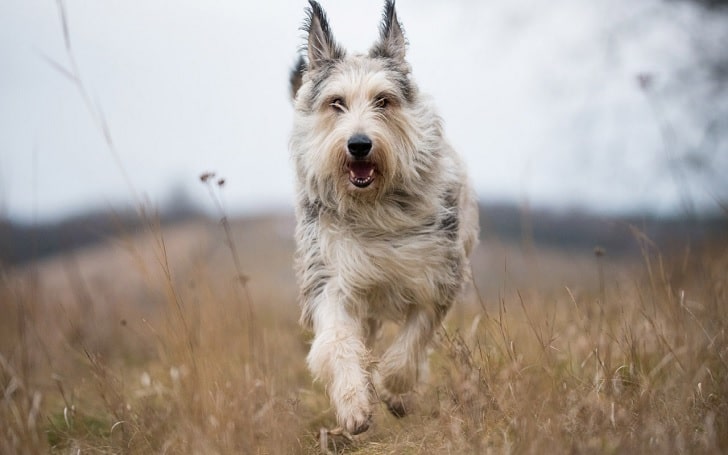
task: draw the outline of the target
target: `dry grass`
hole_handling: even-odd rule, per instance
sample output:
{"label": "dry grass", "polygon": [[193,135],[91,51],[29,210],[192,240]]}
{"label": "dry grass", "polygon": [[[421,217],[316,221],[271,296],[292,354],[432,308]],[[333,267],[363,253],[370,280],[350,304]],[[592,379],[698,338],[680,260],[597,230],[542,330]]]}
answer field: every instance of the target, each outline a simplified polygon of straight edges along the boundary
{"label": "dry grass", "polygon": [[[416,406],[408,417],[397,420],[378,407],[373,428],[354,440],[320,430],[335,426],[322,386],[312,383],[304,362],[309,337],[298,328],[294,281],[291,273],[292,229],[289,219],[229,224],[212,188],[210,192],[223,218],[222,226],[197,226],[162,232],[152,220],[145,235],[128,237],[108,247],[84,251],[21,269],[0,269],[0,453],[221,453],[267,454],[338,452],[369,454],[446,453],[596,453],[727,452],[728,446],[728,244],[723,240],[666,260],[646,241],[642,264],[565,259],[563,253],[539,251],[525,257],[502,245],[488,243],[474,259],[474,273],[484,298],[471,295],[454,311],[438,335],[432,354],[430,377],[417,392]],[[102,111],[89,95],[75,63],[63,1],[58,3],[69,68],[44,57],[79,93],[136,200],[140,200],[121,161]]]}
{"label": "dry grass", "polygon": [[[111,246],[49,261],[21,270],[5,270],[0,285],[0,422],[0,453],[296,453],[343,452],[363,454],[529,452],[623,453],[628,452],[720,452],[728,450],[728,245],[723,242],[665,260],[646,243],[643,264],[592,262],[591,279],[573,282],[564,287],[488,290],[484,301],[472,295],[451,315],[434,345],[429,380],[420,388],[412,415],[398,421],[379,406],[373,429],[353,440],[319,431],[336,426],[323,389],[312,382],[304,364],[308,337],[298,329],[294,285],[290,270],[290,222],[284,218],[225,226],[204,226],[163,232],[153,226],[145,236],[130,238]],[[251,277],[249,285],[239,277],[243,271]]]}
{"label": "dry grass", "polygon": [[[665,261],[646,241],[642,264],[573,259],[554,251],[520,255],[511,247],[489,243],[474,257],[474,273],[484,298],[472,294],[455,310],[439,334],[433,350],[430,376],[417,393],[416,406],[408,417],[398,420],[377,407],[374,427],[355,440],[320,430],[336,426],[322,387],[312,383],[304,362],[309,337],[298,328],[294,281],[291,273],[292,227],[288,218],[230,224],[212,186],[207,186],[223,218],[222,226],[183,227],[162,232],[151,220],[145,234],[20,269],[0,270],[0,453],[257,453],[261,454],[340,452],[367,454],[443,453],[534,453],[724,452],[728,450],[728,248],[725,240]],[[73,55],[63,0],[58,2],[70,68],[43,57],[77,89],[137,202],[139,197],[123,167],[104,116],[83,85]]]}

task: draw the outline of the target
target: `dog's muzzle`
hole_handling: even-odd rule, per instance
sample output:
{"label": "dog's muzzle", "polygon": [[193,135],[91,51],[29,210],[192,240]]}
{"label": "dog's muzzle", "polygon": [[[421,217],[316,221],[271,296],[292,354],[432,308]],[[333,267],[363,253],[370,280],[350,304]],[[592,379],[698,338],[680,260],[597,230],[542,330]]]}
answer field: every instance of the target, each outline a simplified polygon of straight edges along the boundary
{"label": "dog's muzzle", "polygon": [[363,134],[355,134],[348,140],[347,144],[348,154],[350,159],[347,166],[349,177],[349,181],[355,186],[359,188],[364,188],[370,185],[374,180],[376,172],[376,167],[374,163],[367,158],[371,155],[372,143],[370,138]]}

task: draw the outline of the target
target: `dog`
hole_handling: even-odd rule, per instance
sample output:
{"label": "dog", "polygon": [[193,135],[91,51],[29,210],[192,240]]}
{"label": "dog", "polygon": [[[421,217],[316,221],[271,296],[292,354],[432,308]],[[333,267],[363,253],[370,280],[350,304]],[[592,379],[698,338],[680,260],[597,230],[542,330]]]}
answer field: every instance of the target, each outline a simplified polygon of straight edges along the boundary
{"label": "dog", "polygon": [[[470,274],[469,257],[478,239],[478,207],[461,158],[445,139],[442,122],[429,98],[419,91],[405,57],[407,43],[392,0],[386,2],[378,39],[366,54],[349,54],[335,40],[324,11],[317,2],[310,0],[303,29],[307,36],[306,46],[290,76],[290,87],[295,111],[290,146],[296,181],[296,239],[295,268],[300,288],[301,324],[315,334],[306,361],[314,377],[325,382],[339,425],[352,435],[367,431],[372,421],[373,397],[379,397],[398,418],[407,413],[407,399],[427,369],[427,346],[453,303],[459,297]],[[384,320],[402,325],[393,342],[376,362],[370,351]]]}

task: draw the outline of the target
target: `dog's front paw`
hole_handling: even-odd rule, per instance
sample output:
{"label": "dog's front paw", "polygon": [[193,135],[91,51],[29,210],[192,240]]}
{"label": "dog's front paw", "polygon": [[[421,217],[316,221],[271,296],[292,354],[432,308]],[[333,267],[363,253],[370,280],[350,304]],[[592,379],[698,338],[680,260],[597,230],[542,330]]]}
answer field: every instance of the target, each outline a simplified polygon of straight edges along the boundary
{"label": "dog's front paw", "polygon": [[339,425],[340,425],[348,432],[353,435],[359,434],[365,432],[370,426],[372,419],[371,401],[370,388],[370,384],[364,384],[357,388],[349,388],[335,400]]}
{"label": "dog's front paw", "polygon": [[368,430],[371,423],[371,419],[372,417],[371,412],[361,412],[351,416],[346,417],[341,424],[351,435],[356,435],[364,432]]}
{"label": "dog's front paw", "polygon": [[355,387],[350,384],[355,381],[351,380],[346,382],[347,386],[339,388],[335,387],[332,391],[331,398],[336,410],[338,424],[345,430],[353,435],[361,433],[368,429],[372,421],[371,386],[368,381],[362,381],[358,387]]}
{"label": "dog's front paw", "polygon": [[369,395],[366,393],[360,393],[354,397],[339,403],[337,412],[339,423],[343,429],[354,435],[367,431],[372,421],[372,414],[371,405],[369,402]]}

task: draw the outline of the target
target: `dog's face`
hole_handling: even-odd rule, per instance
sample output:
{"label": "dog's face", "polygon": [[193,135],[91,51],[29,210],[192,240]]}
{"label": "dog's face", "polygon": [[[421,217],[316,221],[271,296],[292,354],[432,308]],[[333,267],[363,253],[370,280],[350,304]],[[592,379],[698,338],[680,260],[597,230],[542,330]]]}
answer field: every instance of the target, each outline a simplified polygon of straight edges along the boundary
{"label": "dog's face", "polygon": [[307,51],[308,63],[302,60],[291,75],[291,87],[296,109],[292,146],[297,173],[305,186],[324,198],[334,198],[339,203],[343,197],[352,196],[357,199],[369,199],[383,193],[395,182],[413,178],[404,171],[417,172],[414,162],[418,139],[418,122],[412,119],[416,104],[417,90],[410,78],[410,69],[405,60],[405,40],[392,3],[387,2],[378,40],[366,55],[349,55],[335,42],[324,12],[316,2],[311,1],[305,29],[308,33]]}

